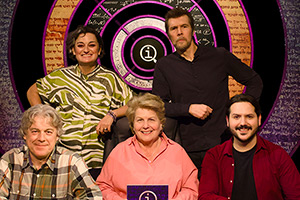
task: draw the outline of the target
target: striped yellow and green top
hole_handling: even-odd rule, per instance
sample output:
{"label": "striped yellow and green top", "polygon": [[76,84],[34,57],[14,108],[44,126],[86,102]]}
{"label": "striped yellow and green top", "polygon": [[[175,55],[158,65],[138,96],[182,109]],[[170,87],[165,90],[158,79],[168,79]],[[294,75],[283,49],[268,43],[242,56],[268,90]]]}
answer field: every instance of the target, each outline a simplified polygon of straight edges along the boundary
{"label": "striped yellow and green top", "polygon": [[55,106],[63,118],[65,132],[61,137],[61,145],[80,154],[83,157],[89,168],[101,168],[103,164],[103,158],[104,144],[98,142],[96,130],[96,127],[99,122],[107,113],[111,109],[116,109],[126,104],[133,95],[132,90],[113,72],[98,65],[95,70],[87,75],[82,74],[78,65],[68,67],[59,69],[52,72],[43,78],[37,80],[37,85],[38,91],[44,103],[48,103]]}

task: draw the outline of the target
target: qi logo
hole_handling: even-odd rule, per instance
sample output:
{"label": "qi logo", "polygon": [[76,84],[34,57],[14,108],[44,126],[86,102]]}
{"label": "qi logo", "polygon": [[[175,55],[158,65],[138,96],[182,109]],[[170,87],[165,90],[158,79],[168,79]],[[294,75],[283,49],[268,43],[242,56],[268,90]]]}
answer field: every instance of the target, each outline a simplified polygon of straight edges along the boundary
{"label": "qi logo", "polygon": [[146,191],[145,191],[139,196],[139,200],[157,200],[157,197],[155,193],[149,190]]}
{"label": "qi logo", "polygon": [[157,62],[156,58],[157,54],[157,52],[155,48],[151,45],[145,45],[140,51],[140,55],[143,61],[144,60],[146,62],[152,62],[152,60],[155,64]]}
{"label": "qi logo", "polygon": [[147,1],[117,1],[113,0],[109,1],[102,1],[92,12],[85,23],[92,26],[98,30],[104,41],[104,49],[106,56],[101,60],[101,64],[107,67],[112,67],[128,85],[138,90],[152,90],[153,76],[155,65],[160,58],[174,52],[175,50],[165,31],[165,24],[164,17],[167,12],[174,7],[181,6],[191,12],[195,17],[195,25],[196,23],[194,38],[198,44],[210,45],[214,45],[214,36],[208,20],[200,8],[198,4],[193,1],[171,1],[167,0]]}

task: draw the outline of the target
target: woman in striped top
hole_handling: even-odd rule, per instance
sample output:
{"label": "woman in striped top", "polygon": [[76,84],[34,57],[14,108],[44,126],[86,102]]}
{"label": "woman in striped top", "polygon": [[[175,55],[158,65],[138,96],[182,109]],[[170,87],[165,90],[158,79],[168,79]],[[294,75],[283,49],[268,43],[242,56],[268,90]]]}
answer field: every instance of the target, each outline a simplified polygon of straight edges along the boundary
{"label": "woman in striped top", "polygon": [[110,131],[112,123],[119,117],[124,116],[127,109],[126,104],[133,95],[132,90],[112,71],[108,70],[97,64],[97,59],[103,55],[103,41],[99,34],[93,29],[87,26],[79,26],[77,29],[69,34],[67,40],[67,51],[70,58],[75,59],[78,63],[75,65],[64,68],[57,69],[44,77],[37,80],[29,89],[27,93],[27,98],[32,106],[37,104],[46,103],[55,107],[63,117],[65,134],[61,136],[60,145],[65,147],[78,153],[82,156],[87,164],[92,175],[96,178],[102,167],[103,163],[104,142],[98,140],[98,134],[104,134]]}

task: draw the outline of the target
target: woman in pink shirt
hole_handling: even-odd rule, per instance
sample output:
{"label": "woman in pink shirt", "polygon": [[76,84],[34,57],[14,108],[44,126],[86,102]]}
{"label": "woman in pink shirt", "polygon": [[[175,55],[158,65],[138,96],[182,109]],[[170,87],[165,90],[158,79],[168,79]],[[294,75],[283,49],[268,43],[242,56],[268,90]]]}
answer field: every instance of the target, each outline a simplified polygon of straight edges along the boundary
{"label": "woman in pink shirt", "polygon": [[96,182],[102,191],[104,200],[115,200],[127,198],[127,185],[168,185],[169,191],[169,199],[191,200],[198,199],[198,188],[199,182],[197,178],[198,171],[183,148],[178,144],[167,138],[163,132],[163,128],[165,121],[165,110],[163,101],[159,97],[149,93],[132,98],[128,103],[128,109],[126,115],[129,121],[130,126],[134,136],[121,143],[116,147],[112,151],[104,165],[101,173]]}

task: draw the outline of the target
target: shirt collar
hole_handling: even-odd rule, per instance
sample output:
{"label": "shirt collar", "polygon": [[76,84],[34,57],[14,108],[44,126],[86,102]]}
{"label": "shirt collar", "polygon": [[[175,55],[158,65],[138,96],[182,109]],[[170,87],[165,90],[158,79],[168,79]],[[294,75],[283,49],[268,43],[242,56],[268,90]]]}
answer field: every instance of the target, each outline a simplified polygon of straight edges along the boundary
{"label": "shirt collar", "polygon": [[[175,143],[172,140],[168,139],[166,135],[163,132],[160,137],[162,138],[162,141],[159,152],[154,160],[160,155],[167,149],[169,145],[173,145]],[[128,140],[128,145],[133,147],[138,154],[145,158],[146,158],[139,145],[135,134],[134,136],[129,139]]]}
{"label": "shirt collar", "polygon": [[[171,140],[163,133],[161,133],[161,136],[164,141],[168,144],[169,144],[173,145],[174,143],[175,142]],[[132,145],[135,144],[133,145],[137,144],[137,139],[135,134],[133,137],[131,137],[128,141],[128,145]]]}
{"label": "shirt collar", "polygon": [[96,73],[98,73],[99,69],[100,71],[101,66],[99,65],[96,66],[94,70],[90,73],[86,75],[85,75],[81,73],[81,69],[80,69],[78,64],[77,63],[75,67],[76,71],[76,74],[80,76],[82,76],[86,78],[88,78],[92,76]]}
{"label": "shirt collar", "polygon": [[257,148],[256,152],[257,152],[261,150],[266,150],[267,148],[267,147],[263,140],[261,136],[257,135]]}
{"label": "shirt collar", "polygon": [[30,166],[30,161],[29,150],[27,146],[25,145],[24,144],[20,153],[23,153],[24,154],[23,159],[23,164],[22,169],[27,168],[27,166]]}
{"label": "shirt collar", "polygon": [[[202,48],[198,48],[201,46],[197,45],[197,49],[195,53],[194,54],[194,61],[199,57],[202,51]],[[176,50],[173,54],[177,57],[181,59],[186,60],[185,58],[180,55]]]}
{"label": "shirt collar", "polygon": [[[48,159],[44,165],[48,165],[49,168],[53,171],[55,167],[55,163],[58,158],[58,156],[62,153],[57,150],[57,145],[56,145],[50,155]],[[24,154],[24,159],[22,169],[24,169],[30,166],[34,167],[33,166],[30,155],[29,148],[25,145],[24,145],[21,152],[25,153]]]}
{"label": "shirt collar", "polygon": [[[233,156],[233,136],[225,145],[225,147],[223,153],[224,151],[224,155],[226,154],[230,156]],[[267,148],[264,142],[263,143],[263,139],[258,135],[257,136],[257,142],[256,147],[257,145],[256,149],[255,153],[256,153],[261,150],[263,149],[267,149]]]}

